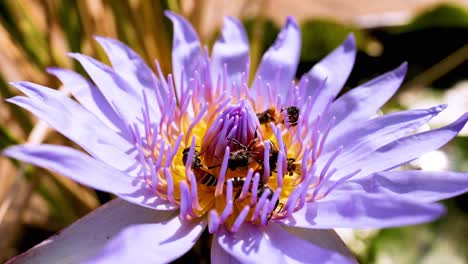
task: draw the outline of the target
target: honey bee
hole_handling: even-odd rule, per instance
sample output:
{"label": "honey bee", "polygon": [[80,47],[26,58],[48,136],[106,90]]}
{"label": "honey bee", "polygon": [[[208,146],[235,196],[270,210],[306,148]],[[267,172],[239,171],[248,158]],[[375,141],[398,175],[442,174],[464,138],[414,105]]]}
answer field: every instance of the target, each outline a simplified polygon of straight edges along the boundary
{"label": "honey bee", "polygon": [[[268,192],[267,199],[269,201],[271,201],[273,197],[274,193],[273,189],[269,186],[268,185],[263,183],[259,183],[257,194],[257,197],[260,197],[264,194],[262,193]],[[272,212],[276,210],[276,209],[279,205],[279,200],[277,200],[273,209]],[[272,215],[270,215],[269,218],[270,219]]]}
{"label": "honey bee", "polygon": [[[266,192],[268,193],[266,197],[269,202],[273,199],[274,193],[273,189],[265,183],[259,182],[258,184],[257,193],[257,197],[259,198]],[[236,188],[240,188],[244,185],[245,181],[243,178],[239,177],[235,177],[233,178],[232,179],[233,187]],[[238,199],[241,193],[242,189],[239,189],[236,194],[234,200],[234,201]],[[280,205],[279,200],[277,200],[274,207],[272,211],[275,211],[278,207]],[[270,214],[269,219],[271,218],[272,214]],[[251,192],[251,189],[248,191]]]}
{"label": "honey bee", "polygon": [[[257,197],[261,197],[265,192],[267,192],[267,196],[266,197],[269,202],[273,199],[274,193],[273,189],[266,184],[264,183],[259,182],[258,184],[257,193]],[[213,187],[217,185],[218,183],[218,178],[210,173],[206,172],[203,176],[200,181],[200,183],[208,187]],[[242,191],[242,188],[245,183],[245,179],[240,177],[233,177],[235,178],[231,178],[232,184],[234,188],[238,188],[238,191],[236,193],[234,197],[234,201],[236,201],[239,197]],[[273,209],[272,212],[276,210],[280,204],[279,200],[277,200]],[[271,213],[268,219],[270,219],[271,218],[273,213]],[[251,189],[248,191],[251,192]]]}
{"label": "honey bee", "polygon": [[[231,178],[232,184],[233,182],[233,187],[235,188],[239,188],[243,186],[245,182],[245,180],[243,178],[239,177],[233,177],[235,178]],[[240,195],[240,191],[241,191],[240,189],[238,194]]]}
{"label": "honey bee", "polygon": [[257,137],[256,137],[246,146],[235,139],[227,139],[241,148],[230,153],[228,163],[228,168],[233,171],[239,168],[247,168],[249,164],[255,161],[259,162],[258,158],[262,152],[258,151],[261,144],[259,146],[259,141]]}
{"label": "honey bee", "polygon": [[259,113],[256,114],[260,124],[267,124],[271,122],[272,122],[276,123],[275,116],[276,116],[276,112],[275,109],[271,108],[263,112]]}
{"label": "honey bee", "polygon": [[278,159],[278,156],[279,152],[275,145],[274,145],[272,141],[268,140],[266,142],[270,144],[269,162],[270,172],[270,176],[271,174],[271,172],[276,170],[277,163]]}
{"label": "honey bee", "polygon": [[[200,180],[200,184],[201,183],[209,187],[212,186],[216,186],[217,182],[217,177],[210,173],[211,172],[207,171],[213,167],[208,167],[203,165],[200,158],[198,158],[202,155],[196,150],[195,150],[191,166],[191,168],[196,178]],[[186,165],[190,148],[184,148],[183,153],[182,160],[184,165]]]}
{"label": "honey bee", "polygon": [[[286,112],[287,117],[290,125],[292,127],[296,126],[299,118],[300,109],[298,107],[294,106],[288,106],[290,107],[283,108],[282,107],[280,111],[281,113]],[[284,124],[284,119],[283,122]]]}
{"label": "honey bee", "polygon": [[291,127],[296,126],[299,118],[300,111],[299,107],[295,106],[290,106],[286,107],[282,107],[279,112],[274,108],[267,109],[266,111],[259,113],[256,114],[260,124],[264,125],[265,124],[269,124],[271,121],[275,124],[283,123],[285,122],[284,115],[286,116]]}
{"label": "honey bee", "polygon": [[216,186],[218,182],[218,178],[212,174],[205,172],[205,173],[201,178],[200,183],[206,186],[211,187]]}
{"label": "honey bee", "polygon": [[297,164],[295,162],[297,161],[293,158],[288,158],[287,163],[287,172],[289,176],[292,176],[293,174],[298,168]]}
{"label": "honey bee", "polygon": [[[192,169],[196,169],[203,168],[203,165],[201,164],[201,160],[199,157],[202,155],[196,150],[195,149],[191,166]],[[183,153],[182,160],[184,165],[186,165],[188,156],[190,149],[190,147],[183,149]]]}

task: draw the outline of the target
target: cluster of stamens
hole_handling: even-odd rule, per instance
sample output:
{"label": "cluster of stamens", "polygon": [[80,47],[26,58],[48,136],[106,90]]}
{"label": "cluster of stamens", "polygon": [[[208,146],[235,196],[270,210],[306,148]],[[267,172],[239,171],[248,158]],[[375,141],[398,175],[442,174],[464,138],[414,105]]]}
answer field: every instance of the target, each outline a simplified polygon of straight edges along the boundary
{"label": "cluster of stamens", "polygon": [[169,201],[180,208],[180,217],[187,220],[209,215],[209,232],[215,232],[222,224],[235,233],[239,229],[243,222],[247,221],[260,225],[266,225],[270,219],[284,219],[290,217],[292,213],[302,208],[306,202],[311,202],[323,198],[338,185],[359,172],[354,172],[334,182],[328,180],[337,170],[332,168],[333,161],[340,155],[341,147],[330,156],[322,169],[317,170],[316,161],[321,153],[328,134],[334,123],[334,118],[328,121],[328,125],[324,133],[319,130],[320,114],[313,121],[300,114],[312,110],[314,97],[302,98],[298,96],[304,87],[292,85],[293,94],[285,100],[273,97],[277,88],[267,85],[271,93],[258,104],[251,97],[245,81],[240,86],[232,85],[232,89],[227,89],[226,81],[223,76],[219,77],[216,85],[212,85],[207,71],[202,74],[195,72],[195,78],[180,89],[178,97],[170,75],[166,82],[159,71],[162,88],[155,93],[162,114],[159,122],[152,122],[149,113],[145,94],[145,108],[143,112],[142,125],[130,128],[138,151],[138,160],[141,165],[140,174],[156,195]]}

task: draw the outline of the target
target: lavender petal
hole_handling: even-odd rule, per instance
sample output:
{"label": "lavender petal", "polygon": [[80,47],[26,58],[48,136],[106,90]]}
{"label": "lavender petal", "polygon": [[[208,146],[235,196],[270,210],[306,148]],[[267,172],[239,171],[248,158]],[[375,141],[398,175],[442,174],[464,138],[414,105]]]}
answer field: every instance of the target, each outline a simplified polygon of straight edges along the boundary
{"label": "lavender petal", "polygon": [[345,192],[356,192],[379,193],[385,193],[397,195],[403,198],[421,202],[430,203],[449,198],[468,192],[468,173],[464,172],[445,172],[425,171],[411,170],[407,171],[381,172],[362,179],[351,180],[341,188]]}
{"label": "lavender petal", "polygon": [[211,256],[210,254],[211,263],[223,263],[236,264],[240,264],[243,262],[238,261],[238,260],[228,253],[217,243],[215,239],[212,239],[211,244]]}
{"label": "lavender petal", "polygon": [[361,157],[389,143],[407,135],[425,124],[435,116],[445,109],[446,105],[442,105],[426,109],[402,111],[385,115],[363,122],[354,124],[354,127],[344,133],[338,132],[334,134],[334,137],[330,135],[324,149],[324,153],[332,153],[338,146],[343,146],[344,150],[343,157],[347,156],[355,158]]}
{"label": "lavender petal", "polygon": [[468,112],[454,122],[446,126],[441,128],[404,137],[385,145],[361,157],[353,158],[352,155],[348,155],[344,158],[336,162],[338,171],[333,177],[337,179],[358,169],[362,169],[360,173],[354,177],[355,179],[367,176],[377,172],[389,170],[411,161],[428,152],[439,148],[444,145],[457,135],[464,126],[468,120]]}
{"label": "lavender petal", "polygon": [[131,85],[137,95],[139,95],[141,102],[143,102],[143,92],[150,96],[148,96],[150,111],[152,117],[155,122],[159,122],[161,113],[160,112],[157,105],[158,103],[153,91],[157,89],[162,90],[158,85],[157,79],[153,72],[140,56],[122,42],[109,38],[96,36],[95,38],[100,44],[106,52],[114,70],[121,78]]}
{"label": "lavender petal", "polygon": [[284,221],[285,225],[296,227],[319,229],[338,228],[380,228],[411,225],[427,222],[436,219],[442,215],[445,211],[442,205],[436,204],[421,204],[423,203],[403,199],[399,197],[385,194],[373,194],[346,192],[333,192],[322,200],[309,203],[302,209],[292,214],[291,218]]}
{"label": "lavender petal", "polygon": [[93,83],[87,80],[79,74],[71,70],[51,67],[46,70],[50,73],[54,75],[60,80],[67,90],[69,90],[82,106],[98,117],[99,119],[109,127],[121,133],[125,133],[127,129],[122,121],[97,87],[95,87]]}
{"label": "lavender petal", "polygon": [[[268,87],[264,84],[269,83],[273,88],[276,87],[279,95],[286,95],[295,75],[299,60],[301,44],[301,32],[297,23],[292,17],[288,17],[286,22],[279,34],[273,45],[263,56],[261,62],[255,75],[256,76],[253,84],[251,88],[253,98],[261,96],[265,101],[268,97]],[[260,85],[260,81],[263,81],[263,85]],[[261,75],[261,80],[257,77]]]}
{"label": "lavender petal", "polygon": [[134,159],[125,153],[133,148],[132,144],[111,130],[97,118],[77,103],[60,92],[38,85],[26,82],[13,83],[14,86],[30,97],[18,96],[7,100],[30,111],[38,117],[46,122],[58,131],[78,144],[95,157],[105,162],[110,165],[120,169],[126,169],[134,164]]}
{"label": "lavender petal", "polygon": [[142,206],[159,210],[175,210],[176,207],[155,195],[144,182],[111,167],[79,151],[66,147],[43,144],[41,145],[19,145],[8,148],[3,152],[4,155],[54,171],[82,184],[99,190],[112,193],[129,202]]}
{"label": "lavender petal", "polygon": [[183,17],[171,11],[165,11],[165,15],[172,21],[174,29],[173,30],[172,62],[174,81],[176,85],[176,90],[178,95],[181,95],[181,86],[187,87],[189,80],[194,77],[194,72],[199,68],[201,59],[201,51],[200,42],[195,31],[189,22]]}
{"label": "lavender petal", "polygon": [[[314,105],[310,119],[314,120],[318,114],[322,113],[330,100],[334,100],[344,85],[353,67],[356,55],[356,46],[354,37],[351,33],[343,43],[314,66],[312,68],[308,73],[301,78],[301,82],[307,78],[310,80],[318,80],[320,83],[323,79],[327,79],[325,85],[320,91]],[[310,81],[306,92],[307,92],[306,96],[310,96],[318,82]]]}
{"label": "lavender petal", "polygon": [[243,73],[248,76],[249,70],[249,62],[250,58],[249,53],[249,44],[246,32],[240,21],[232,17],[226,17],[224,20],[224,24],[221,35],[214,45],[212,51],[211,61],[212,83],[216,84],[219,77],[223,75],[225,64],[228,77],[227,84],[229,88],[233,82],[240,86]]}
{"label": "lavender petal", "polygon": [[[140,220],[132,225],[128,225],[122,229],[119,233],[114,235],[106,245],[94,256],[86,260],[85,263],[168,263],[177,259],[191,249],[199,238],[206,226],[206,221],[202,219],[197,219],[193,221],[186,221],[182,220],[171,212],[161,212],[153,213],[154,209],[152,213],[148,213],[146,217],[140,213],[137,220]],[[125,215],[129,212],[121,212]]]}
{"label": "lavender petal", "polygon": [[141,125],[141,122],[137,121],[142,119],[141,111],[143,107],[143,102],[140,98],[141,95],[134,89],[110,67],[90,57],[77,53],[73,53],[68,55],[78,61],[79,61],[93,81],[119,116],[123,118],[126,124],[134,124]]}
{"label": "lavender petal", "polygon": [[[336,119],[334,129],[333,131],[345,132],[353,128],[356,124],[367,120],[378,111],[379,108],[393,96],[400,86],[406,73],[407,67],[407,63],[404,63],[397,68],[373,79],[353,89],[339,98],[334,102],[332,104],[329,112],[325,114],[322,120],[328,120],[334,116]],[[333,133],[331,133],[329,137],[333,138]],[[326,125],[322,125],[322,130],[323,130]]]}
{"label": "lavender petal", "polygon": [[40,244],[11,260],[12,263],[83,263],[87,262],[98,263],[163,263],[172,261],[190,249],[199,236],[203,229],[205,223],[181,223],[176,212],[168,211],[156,211],[131,204],[119,199],[114,199]]}
{"label": "lavender petal", "polygon": [[[355,260],[341,254],[340,251],[343,246],[341,241],[339,244],[329,243],[328,248],[319,246],[312,241],[307,239],[303,239],[287,231],[276,223],[270,222],[265,228],[261,229],[251,224],[245,223],[237,233],[233,234],[223,231],[215,235],[213,239],[227,254],[229,254],[238,261],[242,263],[256,263],[261,262],[266,263],[270,262],[275,263],[356,263]],[[331,237],[329,233],[325,232],[315,232],[316,239],[332,241],[336,241],[336,237]]]}

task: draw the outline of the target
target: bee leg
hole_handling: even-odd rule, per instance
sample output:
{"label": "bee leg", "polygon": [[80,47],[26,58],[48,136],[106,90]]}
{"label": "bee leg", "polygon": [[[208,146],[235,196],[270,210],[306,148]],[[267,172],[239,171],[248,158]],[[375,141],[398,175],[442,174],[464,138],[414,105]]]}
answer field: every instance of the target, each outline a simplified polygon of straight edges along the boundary
{"label": "bee leg", "polygon": [[284,204],[282,203],[278,203],[278,206],[280,206],[279,211],[278,209],[277,213],[280,213],[282,210],[284,206]]}
{"label": "bee leg", "polygon": [[[284,204],[282,203],[278,203],[276,207],[280,206],[279,210],[275,213],[280,213],[284,206]],[[270,214],[268,218],[268,221],[272,218],[273,214],[276,210],[278,208],[275,208]]]}
{"label": "bee leg", "polygon": [[245,146],[237,140],[232,138],[225,138],[228,140],[239,146],[244,149],[247,149],[247,147]]}
{"label": "bee leg", "polygon": [[216,165],[208,166],[206,168],[210,170],[211,169],[213,169],[221,166],[221,164]]}
{"label": "bee leg", "polygon": [[234,197],[233,202],[235,202],[240,196],[242,191],[241,187],[236,193]]}

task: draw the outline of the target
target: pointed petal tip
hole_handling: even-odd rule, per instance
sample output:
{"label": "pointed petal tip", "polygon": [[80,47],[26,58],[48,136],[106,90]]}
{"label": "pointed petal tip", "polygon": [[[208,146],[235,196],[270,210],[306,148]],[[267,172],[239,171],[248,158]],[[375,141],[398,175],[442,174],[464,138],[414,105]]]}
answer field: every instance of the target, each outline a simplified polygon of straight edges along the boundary
{"label": "pointed petal tip", "polygon": [[438,105],[431,108],[432,110],[433,108],[434,113],[438,114],[439,113],[445,110],[448,106],[448,104],[440,104],[442,105]]}
{"label": "pointed petal tip", "polygon": [[168,18],[172,20],[174,19],[181,18],[181,15],[178,14],[174,12],[169,10],[165,10],[164,13],[164,15]]}
{"label": "pointed petal tip", "polygon": [[77,59],[77,61],[80,57],[84,56],[82,54],[74,52],[69,52],[65,54],[68,55],[66,56],[73,58],[73,59]]}
{"label": "pointed petal tip", "polygon": [[226,24],[233,24],[242,25],[242,24],[239,19],[233,16],[225,16],[223,19],[223,23]]}
{"label": "pointed petal tip", "polygon": [[[5,156],[14,159],[19,159],[18,157],[20,153],[22,148],[23,148],[23,145],[14,145],[16,146],[12,146],[8,147],[0,152]],[[9,98],[11,99],[7,99],[7,101],[9,101],[14,98]]]}
{"label": "pointed petal tip", "polygon": [[17,85],[19,85],[24,81],[11,81],[7,83],[17,88]]}
{"label": "pointed petal tip", "polygon": [[[468,112],[466,112],[456,120],[450,124],[447,125],[436,130],[448,130],[456,132],[457,135],[464,127],[468,121]],[[435,130],[430,130],[433,131]],[[429,130],[428,132],[430,132]]]}
{"label": "pointed petal tip", "polygon": [[46,70],[46,72],[50,74],[55,75],[54,73],[63,69],[60,68],[55,66],[50,66],[52,67],[47,67]]}
{"label": "pointed petal tip", "polygon": [[467,122],[468,120],[468,112],[464,113],[457,121],[454,122],[458,122],[463,126],[459,129],[462,129]]}
{"label": "pointed petal tip", "polygon": [[353,32],[352,32],[348,34],[342,45],[345,49],[347,51],[354,51],[355,53],[356,47],[356,40],[355,36]]}
{"label": "pointed petal tip", "polygon": [[[123,44],[123,43],[116,39],[111,38],[103,36],[93,35],[93,37],[98,44],[104,49],[106,53],[110,51],[108,50],[112,50],[112,46],[115,45]],[[108,55],[109,57],[109,54]]]}
{"label": "pointed petal tip", "polygon": [[108,42],[119,44],[124,44],[124,43],[116,39],[110,37],[97,35],[93,35],[93,38],[102,46],[103,46]]}
{"label": "pointed petal tip", "polygon": [[[443,216],[447,213],[447,210],[445,206],[439,203],[435,203],[439,205],[438,212],[434,214],[432,219],[426,222],[428,222],[433,221]],[[423,221],[422,223],[424,223]]]}
{"label": "pointed petal tip", "polygon": [[46,70],[47,73],[52,75],[59,79],[60,81],[60,77],[64,74],[75,73],[74,71],[66,68],[62,68],[54,66],[50,66],[52,67],[47,67]]}
{"label": "pointed petal tip", "polygon": [[97,35],[93,35],[94,40],[97,42],[104,48],[104,45],[107,43],[105,42],[112,41],[117,41],[117,40],[102,36]]}
{"label": "pointed petal tip", "polygon": [[33,85],[37,85],[28,81],[12,81],[8,83],[17,89],[23,92],[24,92],[25,88],[27,90],[30,90],[30,86]]}
{"label": "pointed petal tip", "polygon": [[293,16],[288,16],[286,19],[286,25],[296,27],[294,28],[299,28],[297,21]]}
{"label": "pointed petal tip", "polygon": [[402,77],[406,75],[408,66],[408,64],[406,61],[404,62],[395,69],[395,73],[397,76],[398,77]]}
{"label": "pointed petal tip", "polygon": [[16,103],[16,99],[14,98],[20,97],[24,97],[22,96],[17,96],[10,98],[4,100],[9,103],[16,104],[15,101]]}
{"label": "pointed petal tip", "polygon": [[103,40],[107,39],[111,39],[107,37],[94,34],[92,36],[95,40],[99,41],[101,39],[105,39]]}

